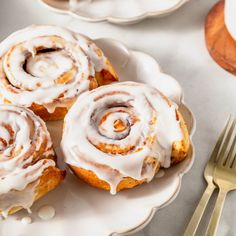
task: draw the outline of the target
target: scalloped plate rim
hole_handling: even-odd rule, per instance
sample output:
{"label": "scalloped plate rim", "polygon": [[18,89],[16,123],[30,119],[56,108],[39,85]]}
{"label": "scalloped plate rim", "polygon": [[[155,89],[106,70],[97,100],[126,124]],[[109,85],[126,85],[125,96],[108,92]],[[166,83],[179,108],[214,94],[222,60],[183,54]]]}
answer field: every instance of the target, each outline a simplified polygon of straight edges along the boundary
{"label": "scalloped plate rim", "polygon": [[136,23],[148,18],[161,17],[166,15],[178,9],[190,0],[179,0],[179,2],[175,5],[170,8],[165,10],[153,11],[148,11],[136,16],[127,18],[115,17],[109,15],[107,16],[102,17],[92,16],[85,16],[82,14],[78,14],[80,13],[79,11],[75,12],[68,9],[63,10],[51,5],[47,3],[47,0],[39,0],[40,3],[45,7],[52,11],[62,14],[66,14],[70,15],[75,18],[90,22],[103,22],[105,21],[116,24],[131,24]]}

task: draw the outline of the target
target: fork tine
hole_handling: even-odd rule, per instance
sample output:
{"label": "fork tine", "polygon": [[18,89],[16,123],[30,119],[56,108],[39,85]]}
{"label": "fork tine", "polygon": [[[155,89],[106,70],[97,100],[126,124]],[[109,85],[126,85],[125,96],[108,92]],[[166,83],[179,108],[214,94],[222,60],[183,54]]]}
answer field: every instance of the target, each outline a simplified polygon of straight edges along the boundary
{"label": "fork tine", "polygon": [[236,134],[232,143],[231,147],[227,156],[225,166],[229,168],[234,161],[235,157],[233,155],[236,145]]}
{"label": "fork tine", "polygon": [[223,165],[223,164],[225,160],[226,152],[229,145],[230,140],[232,136],[235,126],[236,121],[234,117],[233,121],[232,121],[225,138],[218,156],[219,158],[217,159],[217,163],[221,165]]}
{"label": "fork tine", "polygon": [[236,169],[236,153],[235,153],[232,166],[233,169]]}
{"label": "fork tine", "polygon": [[211,154],[209,161],[210,162],[215,162],[217,159],[217,155],[221,146],[221,144],[224,138],[226,132],[231,120],[231,115],[230,115],[225,126],[220,135]]}

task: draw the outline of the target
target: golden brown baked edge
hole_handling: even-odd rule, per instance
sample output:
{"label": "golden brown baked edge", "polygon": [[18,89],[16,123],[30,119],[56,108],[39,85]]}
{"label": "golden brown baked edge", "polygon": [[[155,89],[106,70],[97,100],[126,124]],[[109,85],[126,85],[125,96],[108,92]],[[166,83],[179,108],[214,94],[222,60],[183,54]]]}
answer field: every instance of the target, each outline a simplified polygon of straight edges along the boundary
{"label": "golden brown baked edge", "polygon": [[[190,140],[188,130],[185,122],[181,114],[177,110],[177,116],[180,122],[180,126],[183,134],[183,140],[176,142],[174,142],[172,146],[171,165],[175,165],[179,163],[185,159],[188,153],[189,148],[190,144]],[[77,177],[78,177],[86,183],[94,187],[102,189],[109,191],[110,189],[110,185],[105,181],[98,178],[96,174],[92,171],[88,170],[78,167],[70,165],[69,165],[72,170]],[[118,192],[125,189],[129,189],[142,184],[146,182],[147,181],[142,180],[142,181],[134,179],[130,177],[125,177],[118,185],[116,191]],[[155,163],[156,173],[159,171],[160,167],[160,163]]]}

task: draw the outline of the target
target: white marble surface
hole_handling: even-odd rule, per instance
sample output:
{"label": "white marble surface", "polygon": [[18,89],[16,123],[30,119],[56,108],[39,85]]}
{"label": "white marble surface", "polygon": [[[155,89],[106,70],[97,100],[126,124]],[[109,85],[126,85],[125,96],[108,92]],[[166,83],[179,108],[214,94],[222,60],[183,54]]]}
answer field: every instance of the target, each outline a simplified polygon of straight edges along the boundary
{"label": "white marble surface", "polygon": [[[111,37],[121,40],[131,48],[143,51],[155,57],[162,66],[164,71],[168,72],[180,82],[185,92],[185,99],[195,114],[197,121],[197,130],[194,139],[196,150],[196,160],[192,169],[184,178],[180,193],[174,202],[157,213],[149,225],[134,236],[178,236],[182,234],[206,185],[202,176],[203,170],[214,143],[227,117],[231,113],[236,114],[236,77],[226,72],[217,65],[210,57],[206,49],[204,41],[204,19],[211,6],[217,1],[209,0],[192,0],[172,15],[159,19],[146,20],[136,25],[124,26],[118,26],[105,23],[97,23],[93,24],[75,20],[68,16],[58,15],[49,11],[44,8],[35,0],[1,0],[0,7],[0,39],[2,39],[12,32],[18,29],[33,23],[42,24],[56,24],[66,26],[86,34],[93,38],[100,37]],[[236,217],[236,192],[228,195],[217,235],[224,236],[231,236],[236,235],[236,227],[234,220]],[[197,235],[202,235],[207,222],[205,219]],[[206,220],[209,216],[210,208],[213,208],[211,203],[205,218]]]}

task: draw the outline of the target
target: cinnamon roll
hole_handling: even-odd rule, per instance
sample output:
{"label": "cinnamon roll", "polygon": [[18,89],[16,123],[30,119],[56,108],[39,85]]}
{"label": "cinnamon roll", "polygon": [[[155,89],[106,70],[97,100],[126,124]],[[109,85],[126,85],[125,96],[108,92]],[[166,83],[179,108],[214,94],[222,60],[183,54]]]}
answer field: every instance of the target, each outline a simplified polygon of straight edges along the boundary
{"label": "cinnamon roll", "polygon": [[75,174],[90,185],[107,190],[114,194],[122,189],[131,188],[142,183],[151,181],[160,168],[167,168],[182,161],[186,157],[189,147],[189,135],[183,118],[176,105],[156,89],[140,83],[130,82],[123,82],[111,85],[103,86],[91,91],[84,93],[72,107],[65,118],[61,146],[65,157],[65,161],[71,168]]}
{"label": "cinnamon roll", "polygon": [[20,105],[31,109],[38,115],[45,120],[55,120],[62,119],[77,97],[84,92],[95,88],[101,85],[108,84],[117,80],[117,76],[110,62],[104,55],[101,49],[97,47],[92,40],[82,35],[60,27],[43,25],[33,26],[17,31],[5,39],[0,45],[0,94],[2,103]]}
{"label": "cinnamon roll", "polygon": [[65,172],[60,170],[56,166],[56,158],[49,133],[44,122],[31,111],[25,108],[11,105],[0,105],[0,187],[0,216],[6,216],[24,208],[29,210],[34,201],[38,199],[57,186],[65,177]]}

